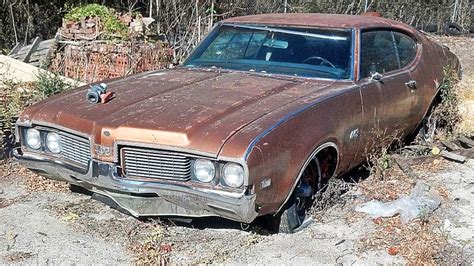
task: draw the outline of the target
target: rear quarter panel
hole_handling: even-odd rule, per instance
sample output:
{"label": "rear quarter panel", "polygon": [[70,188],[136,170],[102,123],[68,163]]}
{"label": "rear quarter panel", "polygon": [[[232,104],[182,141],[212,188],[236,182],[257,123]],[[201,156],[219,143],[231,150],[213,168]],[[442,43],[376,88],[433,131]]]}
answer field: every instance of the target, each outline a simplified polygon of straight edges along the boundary
{"label": "rear quarter panel", "polygon": [[422,47],[422,52],[420,60],[417,66],[413,70],[412,75],[418,79],[419,89],[422,90],[418,93],[423,97],[422,104],[422,113],[419,114],[419,120],[421,120],[428,111],[438,92],[447,72],[450,68],[459,73],[461,72],[461,66],[457,57],[446,47],[439,44],[420,33],[416,35]]}

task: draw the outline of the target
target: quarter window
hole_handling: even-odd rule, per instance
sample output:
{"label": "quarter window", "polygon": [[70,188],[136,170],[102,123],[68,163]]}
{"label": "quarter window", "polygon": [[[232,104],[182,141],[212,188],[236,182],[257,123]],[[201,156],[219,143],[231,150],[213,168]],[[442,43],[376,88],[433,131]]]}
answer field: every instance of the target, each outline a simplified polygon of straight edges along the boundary
{"label": "quarter window", "polygon": [[408,36],[402,33],[385,30],[379,30],[375,31],[371,31],[363,32],[361,36],[361,55],[360,72],[361,78],[369,77],[376,72],[382,74],[402,68],[410,64],[414,59],[416,55],[416,42]]}

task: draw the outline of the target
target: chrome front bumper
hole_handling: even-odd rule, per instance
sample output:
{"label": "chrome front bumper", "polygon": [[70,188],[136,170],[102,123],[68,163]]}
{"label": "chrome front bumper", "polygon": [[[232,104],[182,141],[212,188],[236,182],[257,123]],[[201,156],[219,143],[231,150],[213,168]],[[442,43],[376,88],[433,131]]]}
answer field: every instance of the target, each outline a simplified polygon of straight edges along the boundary
{"label": "chrome front bumper", "polygon": [[154,182],[147,182],[127,179],[120,177],[114,164],[97,161],[91,161],[87,171],[76,168],[52,157],[44,155],[31,153],[21,153],[19,148],[13,151],[14,158],[23,165],[43,176],[77,185],[95,193],[108,197],[120,207],[136,217],[145,216],[172,216],[195,217],[218,216],[237,221],[247,223],[252,222],[258,215],[255,204],[255,194],[246,194],[222,193],[214,190],[198,188],[181,184]]}

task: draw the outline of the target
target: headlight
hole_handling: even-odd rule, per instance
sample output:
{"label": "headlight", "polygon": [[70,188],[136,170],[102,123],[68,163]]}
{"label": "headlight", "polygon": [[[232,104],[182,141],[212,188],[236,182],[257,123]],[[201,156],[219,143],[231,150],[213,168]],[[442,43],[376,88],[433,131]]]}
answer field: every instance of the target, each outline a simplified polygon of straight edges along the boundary
{"label": "headlight", "polygon": [[197,179],[202,182],[210,182],[214,179],[215,173],[215,167],[213,163],[209,160],[205,159],[197,159],[194,164],[194,173]]}
{"label": "headlight", "polygon": [[59,134],[52,132],[51,132],[47,134],[46,141],[47,148],[53,153],[60,153],[61,151],[60,137]]}
{"label": "headlight", "polygon": [[36,150],[41,148],[41,138],[40,133],[38,130],[30,128],[26,131],[25,140],[26,144],[31,148]]}
{"label": "headlight", "polygon": [[224,166],[223,173],[223,177],[225,182],[228,186],[236,188],[242,186],[244,181],[244,172],[243,167],[235,163],[228,163]]}

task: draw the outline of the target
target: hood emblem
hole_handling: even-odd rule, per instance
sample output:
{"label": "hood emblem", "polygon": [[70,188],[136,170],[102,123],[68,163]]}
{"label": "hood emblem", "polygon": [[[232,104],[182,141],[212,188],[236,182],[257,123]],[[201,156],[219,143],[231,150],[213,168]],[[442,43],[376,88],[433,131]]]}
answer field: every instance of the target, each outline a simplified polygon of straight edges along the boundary
{"label": "hood emblem", "polygon": [[107,85],[104,83],[102,83],[98,85],[92,85],[87,92],[86,97],[87,100],[91,103],[106,103],[112,99],[114,95],[114,92],[107,92]]}

